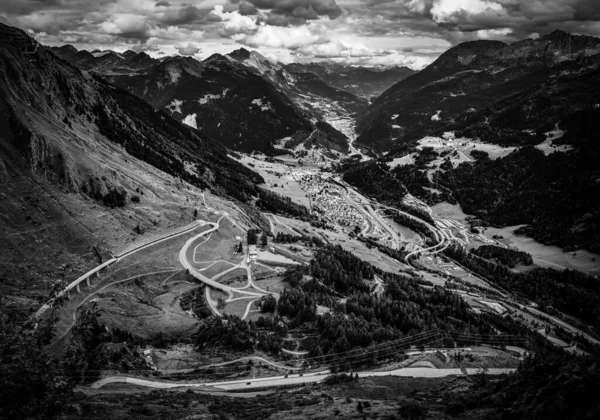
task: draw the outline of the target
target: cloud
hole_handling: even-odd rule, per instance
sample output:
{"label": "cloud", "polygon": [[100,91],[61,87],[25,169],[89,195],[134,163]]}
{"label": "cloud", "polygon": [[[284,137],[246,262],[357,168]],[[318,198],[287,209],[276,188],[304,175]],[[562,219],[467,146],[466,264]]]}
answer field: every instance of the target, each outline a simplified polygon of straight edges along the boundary
{"label": "cloud", "polygon": [[325,41],[316,29],[305,25],[297,27],[282,27],[263,24],[259,26],[257,31],[253,35],[238,37],[236,40],[241,43],[255,48],[264,47],[276,47],[294,50],[307,45],[317,44]]}
{"label": "cloud", "polygon": [[258,28],[255,17],[241,15],[238,11],[228,12],[223,12],[223,5],[216,5],[210,13],[220,19],[224,24],[222,27],[222,36],[231,36],[241,34],[253,33],[257,31]]}
{"label": "cloud", "polygon": [[380,4],[387,3],[393,3],[397,0],[361,0],[361,2],[365,4],[367,6],[376,6]]}
{"label": "cloud", "polygon": [[502,5],[493,1],[483,0],[435,0],[431,9],[431,14],[434,21],[440,23],[457,23],[469,16],[487,15],[507,17],[506,11]]}
{"label": "cloud", "polygon": [[476,37],[479,39],[483,39],[485,40],[490,39],[494,39],[503,38],[512,33],[514,31],[510,28],[503,28],[499,29],[493,29],[481,30],[475,31]]}
{"label": "cloud", "polygon": [[202,50],[196,46],[191,44],[188,44],[183,46],[177,47],[176,48],[179,54],[185,56],[192,56],[197,54]]}
{"label": "cloud", "polygon": [[276,15],[283,15],[287,17],[300,19],[301,21],[314,20],[324,17],[331,19],[335,19],[342,15],[342,10],[337,4],[335,0],[249,0],[247,1],[260,10],[267,10]]}
{"label": "cloud", "polygon": [[204,16],[201,10],[192,5],[185,4],[177,8],[170,8],[163,12],[157,13],[156,17],[160,23],[167,25],[184,25],[203,20]]}
{"label": "cloud", "polygon": [[113,35],[118,35],[125,38],[135,38],[144,41],[149,38],[148,32],[150,27],[144,16],[130,13],[125,13],[123,14],[118,14],[114,16],[109,20],[99,25],[99,28],[103,33]]}
{"label": "cloud", "polygon": [[241,1],[239,5],[239,6],[238,10],[240,14],[245,16],[258,14],[258,9],[254,6],[246,1]]}

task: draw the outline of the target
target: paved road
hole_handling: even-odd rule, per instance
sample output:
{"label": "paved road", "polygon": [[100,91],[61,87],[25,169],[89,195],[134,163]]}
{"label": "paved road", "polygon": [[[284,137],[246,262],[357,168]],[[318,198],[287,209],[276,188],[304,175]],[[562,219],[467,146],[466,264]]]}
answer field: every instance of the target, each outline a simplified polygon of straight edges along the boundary
{"label": "paved road", "polygon": [[[281,376],[262,378],[251,378],[231,381],[213,382],[184,382],[178,383],[162,381],[155,381],[146,379],[116,376],[105,378],[91,384],[90,388],[99,388],[111,383],[127,383],[146,387],[166,389],[180,387],[215,388],[229,391],[238,390],[246,390],[269,387],[287,386],[321,382],[330,374],[329,370],[319,372],[302,374],[292,374],[287,376]],[[459,369],[406,368],[389,371],[368,372],[357,372],[360,378],[388,376],[407,377],[438,378],[453,375],[464,375],[463,371]],[[489,369],[488,374],[495,375],[511,373],[517,370],[513,368],[502,369],[495,368]],[[468,375],[479,373],[479,369],[466,369]]]}
{"label": "paved road", "polygon": [[226,292],[231,291],[246,295],[259,297],[264,295],[261,293],[253,292],[241,289],[237,289],[217,282],[208,278],[198,271],[190,262],[187,255],[190,247],[198,240],[204,236],[213,232],[219,229],[221,220],[228,215],[224,215],[215,223],[209,222],[213,227],[188,240],[181,249],[179,255],[180,264],[185,268],[197,279],[213,288]]}

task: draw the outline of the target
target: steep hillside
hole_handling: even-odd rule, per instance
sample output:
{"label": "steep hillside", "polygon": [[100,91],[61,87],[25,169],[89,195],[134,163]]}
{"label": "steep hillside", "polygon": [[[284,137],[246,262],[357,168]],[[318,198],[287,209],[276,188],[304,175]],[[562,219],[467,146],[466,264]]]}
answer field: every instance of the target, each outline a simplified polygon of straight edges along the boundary
{"label": "steep hillside", "polygon": [[350,113],[354,113],[364,110],[368,105],[368,100],[358,97],[346,90],[341,89],[327,83],[314,72],[305,71],[301,68],[295,69],[291,67],[271,62],[256,51],[250,51],[242,48],[227,55],[261,75],[279,89],[286,93],[289,98],[298,106],[314,114],[319,118],[326,118],[328,113],[333,111]]}
{"label": "steep hillside", "polygon": [[[528,129],[533,131],[553,126],[564,115],[592,105],[594,100],[589,89],[580,89],[590,78],[594,79],[600,58],[600,38],[574,36],[558,30],[548,35],[534,40],[528,39],[508,45],[495,41],[474,41],[461,44],[445,52],[433,63],[422,71],[396,84],[386,91],[359,117],[358,124],[360,135],[357,141],[380,151],[389,150],[399,143],[409,142],[429,133],[439,133],[480,123],[489,124],[492,131],[512,127],[520,131]],[[512,133],[513,143],[522,144],[532,141],[527,135]]]}
{"label": "steep hillside", "polygon": [[[202,205],[201,191],[211,190],[215,194],[248,202],[256,193],[255,186],[262,178],[229,158],[224,147],[171,118],[166,112],[156,110],[138,98],[66,63],[21,31],[0,24],[0,185],[0,230],[3,240],[0,246],[0,286],[3,291],[3,304],[23,303],[22,284],[33,290],[50,287],[54,282],[84,271],[84,267],[97,263],[144,232],[150,234],[168,231],[191,222],[195,209]],[[40,299],[47,290],[31,296]],[[18,289],[18,297],[9,297]]]}
{"label": "steep hillside", "polygon": [[[293,136],[308,136],[301,133],[311,133],[314,128],[313,115],[298,108],[275,83],[271,83],[258,72],[229,57],[216,54],[201,62],[189,57],[171,57],[161,61],[152,59],[143,53],[137,55],[108,52],[98,53],[90,60],[78,60],[71,49],[62,49],[54,51],[75,65],[101,75],[114,84],[136,95],[158,109],[166,110],[172,117],[192,127],[197,128],[200,132],[230,148],[250,152],[256,150],[271,154],[277,153],[274,144],[281,139]],[[346,141],[340,142],[328,137],[328,144],[334,144],[334,148],[342,152],[347,150]]]}

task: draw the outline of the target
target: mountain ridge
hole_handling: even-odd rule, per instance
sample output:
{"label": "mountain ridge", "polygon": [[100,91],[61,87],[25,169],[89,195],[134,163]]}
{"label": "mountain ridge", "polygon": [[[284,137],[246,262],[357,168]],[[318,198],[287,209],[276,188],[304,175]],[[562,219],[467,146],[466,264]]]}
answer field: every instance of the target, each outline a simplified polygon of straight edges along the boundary
{"label": "mountain ridge", "polygon": [[[512,96],[536,88],[542,92],[546,85],[555,83],[568,72],[574,74],[589,67],[585,62],[594,61],[600,52],[600,38],[572,35],[558,31],[537,39],[528,39],[507,44],[496,41],[472,41],[460,44],[443,53],[438,59],[420,72],[401,81],[384,92],[369,108],[359,115],[357,126],[360,134],[357,142],[380,151],[390,150],[397,143],[409,142],[428,134],[440,133],[442,129],[450,129],[455,118],[467,118],[469,113],[478,113]],[[581,92],[581,101],[577,100],[570,105],[579,108],[589,105],[585,92]],[[539,125],[524,128],[538,129]]]}

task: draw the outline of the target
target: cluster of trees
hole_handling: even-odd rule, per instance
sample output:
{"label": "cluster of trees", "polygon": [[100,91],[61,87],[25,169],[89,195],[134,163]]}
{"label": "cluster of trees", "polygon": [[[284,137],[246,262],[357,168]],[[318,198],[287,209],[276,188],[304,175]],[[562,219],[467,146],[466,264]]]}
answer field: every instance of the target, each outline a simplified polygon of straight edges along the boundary
{"label": "cluster of trees", "polygon": [[256,327],[255,323],[247,323],[236,316],[226,315],[223,318],[216,316],[209,317],[202,321],[199,329],[196,335],[196,346],[201,350],[208,346],[225,348],[231,350],[243,352],[250,352],[257,346],[262,350],[277,354],[281,351],[282,339],[278,335],[269,333]]}
{"label": "cluster of trees", "polygon": [[373,247],[377,249],[381,252],[396,260],[405,263],[405,258],[408,253],[403,248],[399,250],[395,250],[384,245],[383,245],[376,241],[370,238],[366,238],[362,236],[358,236],[358,240],[365,242],[368,248],[373,248]]}
{"label": "cluster of trees", "polygon": [[258,242],[258,234],[262,232],[258,229],[249,229],[247,232],[247,241],[248,245],[256,245]]}
{"label": "cluster of trees", "polygon": [[276,214],[279,214],[296,218],[307,221],[311,219],[309,210],[303,205],[295,203],[289,197],[285,197],[274,192],[266,190],[262,188],[258,188],[258,192],[259,198],[256,202],[256,206],[264,211]]}
{"label": "cluster of trees", "polygon": [[512,268],[521,263],[527,265],[531,265],[533,262],[532,256],[525,252],[508,248],[505,248],[493,245],[483,245],[479,247],[471,250],[472,253],[486,259],[493,260],[508,267]]}
{"label": "cluster of trees", "polygon": [[[124,207],[127,202],[127,192],[121,187],[116,187],[107,185],[103,189],[103,181],[106,179],[103,177],[102,181],[98,178],[90,178],[82,184],[82,191],[92,198],[103,203],[106,207],[115,208]],[[139,196],[133,196],[137,198],[137,201],[132,197],[132,201],[136,202],[139,202]]]}
{"label": "cluster of trees", "polygon": [[396,206],[402,203],[403,199],[407,192],[406,188],[402,185],[401,181],[390,175],[389,168],[386,163],[376,160],[366,162],[351,166],[344,171],[343,180],[349,184],[357,188],[360,192],[369,196],[382,203],[392,206]]}
{"label": "cluster of trees", "polygon": [[23,320],[11,319],[13,315],[0,311],[0,374],[1,381],[0,386],[0,418],[11,419],[55,419],[65,410],[65,401],[72,396],[74,382],[64,377],[60,362],[45,350],[53,336],[53,322],[42,321],[35,329],[34,322],[22,323]]}
{"label": "cluster of trees", "polygon": [[388,216],[392,216],[393,220],[397,223],[401,225],[405,226],[421,234],[434,240],[435,239],[431,228],[430,228],[424,223],[416,220],[401,213],[395,211],[389,210],[384,211]]}
{"label": "cluster of trees", "polygon": [[485,122],[481,122],[455,132],[456,137],[479,138],[482,142],[497,144],[505,146],[537,145],[545,140],[545,136],[543,130],[539,130],[532,135],[522,130],[518,130],[502,127],[498,125],[491,125]]}
{"label": "cluster of trees", "polygon": [[206,287],[203,283],[202,285],[185,293],[181,296],[180,303],[180,307],[185,311],[191,310],[195,314],[198,319],[203,319],[208,317],[212,315],[212,311],[208,306],[205,296],[205,287]]}
{"label": "cluster of trees", "polygon": [[539,268],[522,273],[515,273],[507,267],[482,258],[459,247],[450,246],[443,252],[448,256],[457,261],[464,266],[499,286],[540,304],[545,311],[552,314],[554,309],[575,317],[592,326],[596,332],[600,334],[600,283],[596,278],[575,270],[559,270]]}
{"label": "cluster of trees", "polygon": [[290,234],[286,234],[281,232],[278,232],[274,239],[274,243],[295,243],[301,241],[310,246],[314,245],[318,247],[325,246],[325,243],[320,237],[302,235],[302,236]]}

